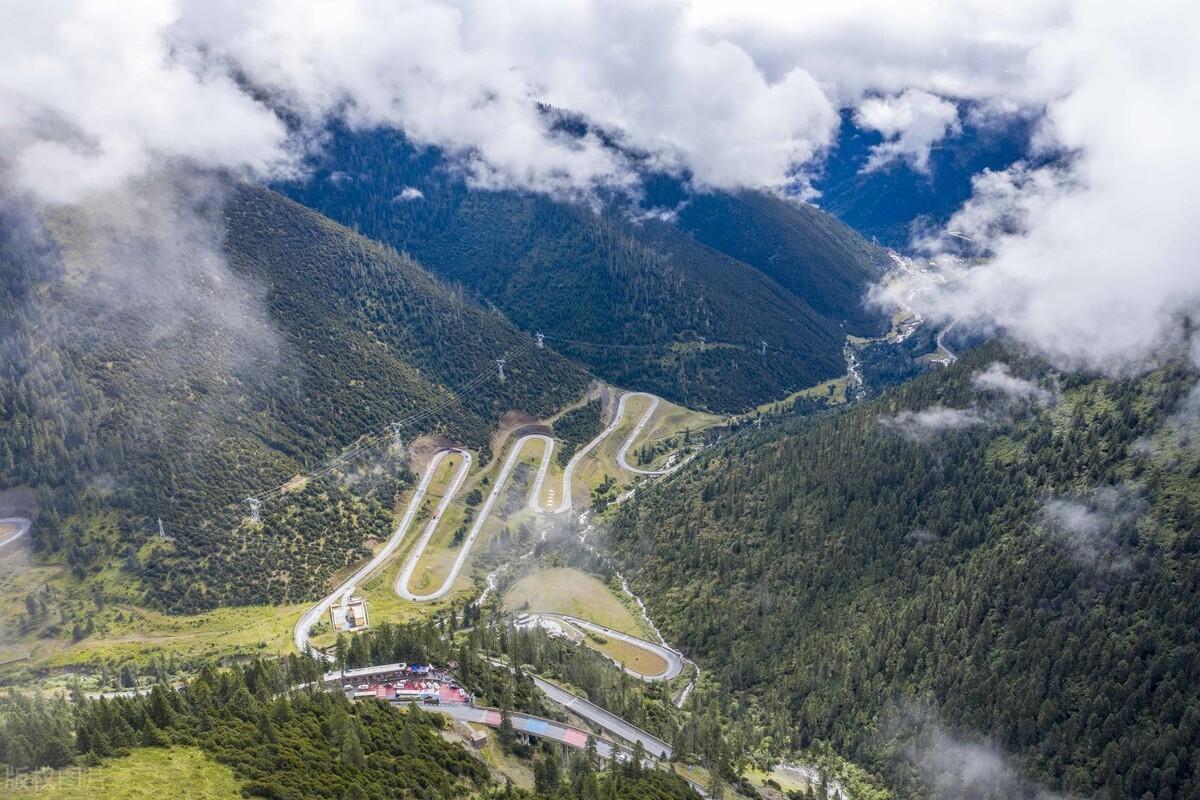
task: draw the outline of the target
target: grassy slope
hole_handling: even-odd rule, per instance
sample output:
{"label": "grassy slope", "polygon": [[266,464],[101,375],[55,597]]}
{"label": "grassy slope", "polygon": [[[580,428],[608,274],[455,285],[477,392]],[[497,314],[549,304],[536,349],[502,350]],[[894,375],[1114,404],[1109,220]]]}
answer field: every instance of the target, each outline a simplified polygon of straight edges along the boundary
{"label": "grassy slope", "polygon": [[241,797],[240,784],[230,768],[207,758],[198,747],[177,747],[168,748],[136,748],[127,756],[110,761],[99,767],[85,768],[80,771],[66,770],[44,776],[45,785],[6,789],[5,797],[14,800],[92,800],[97,797],[106,800],[156,800],[167,797],[180,800],[237,800]]}
{"label": "grassy slope", "polygon": [[667,668],[667,663],[662,657],[637,645],[617,639],[584,632],[584,644],[608,656],[624,666],[643,675],[653,676],[662,674]]}
{"label": "grassy slope", "polygon": [[640,438],[633,443],[629,450],[628,460],[636,466],[638,450],[644,445],[654,450],[661,450],[646,468],[660,467],[670,454],[682,446],[685,432],[694,437],[703,430],[723,423],[725,418],[716,415],[695,411],[667,401],[661,401],[654,415],[644,429]]}
{"label": "grassy slope", "polygon": [[586,619],[635,636],[647,636],[636,616],[624,606],[606,585],[592,576],[573,568],[559,567],[539,570],[523,577],[508,590],[504,597],[505,608],[561,613]]}

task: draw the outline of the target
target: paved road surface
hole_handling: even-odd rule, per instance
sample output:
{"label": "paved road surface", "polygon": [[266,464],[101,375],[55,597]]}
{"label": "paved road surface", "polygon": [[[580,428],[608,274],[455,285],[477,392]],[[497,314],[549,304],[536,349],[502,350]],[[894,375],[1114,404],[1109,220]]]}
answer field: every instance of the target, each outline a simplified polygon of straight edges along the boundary
{"label": "paved road surface", "polygon": [[[632,757],[632,749],[625,745],[592,735],[588,731],[549,719],[512,711],[509,716],[514,729],[529,735],[550,739],[577,749],[586,749],[587,738],[591,735],[598,757],[610,760],[615,749],[619,761],[629,761]],[[439,713],[463,722],[472,722],[498,728],[501,723],[501,713],[499,709],[462,705],[421,705],[422,710],[431,713]],[[679,776],[686,782],[702,797],[709,797],[705,787],[685,776]],[[658,761],[648,758],[643,763],[647,769],[659,768]]]}
{"label": "paved road surface", "polygon": [[407,588],[420,559],[436,530],[441,518],[460,489],[468,474],[472,463],[472,456],[464,451],[464,460],[453,477],[438,506],[425,528],[422,536],[410,554],[407,562],[396,582],[397,590],[401,587]]}
{"label": "paved road surface", "polygon": [[947,346],[944,341],[946,336],[956,325],[958,321],[953,321],[940,331],[936,338],[936,344],[938,348],[946,354],[944,359],[936,359],[948,365],[953,363],[958,359],[958,355]]}
{"label": "paved road surface", "polygon": [[[609,760],[615,750],[619,761],[629,761],[633,755],[631,747],[593,735],[588,731],[549,719],[512,711],[509,716],[514,729],[530,735],[553,740],[577,749],[586,749],[587,740],[591,735],[598,757]],[[421,709],[429,713],[439,713],[463,722],[471,722],[499,729],[502,717],[499,709],[462,705],[420,705]],[[708,793],[702,785],[684,776],[679,776],[686,782],[702,797],[707,797]],[[659,769],[658,761],[648,757],[642,764],[648,769]]]}
{"label": "paved road surface", "polygon": [[547,476],[555,443],[553,439],[548,436],[540,435],[535,435],[531,438],[541,439],[544,443],[545,451],[533,484],[529,498],[528,506],[533,512],[543,513],[547,510],[541,507],[541,492]]}
{"label": "paved road surface", "polygon": [[0,518],[0,526],[4,526],[11,525],[16,527],[15,531],[0,538],[0,548],[15,542],[27,533],[32,525],[29,519],[18,517]]}
{"label": "paved road surface", "polygon": [[[514,729],[523,733],[553,740],[578,749],[585,749],[589,735],[594,740],[598,755],[606,759],[610,758],[614,748],[626,760],[631,757],[631,750],[626,746],[594,736],[587,731],[564,723],[518,712],[511,712],[510,719]],[[500,727],[502,716],[499,709],[459,704],[421,705],[422,710],[432,713],[440,713],[460,721],[481,724],[496,728]]]}
{"label": "paved road surface", "polygon": [[648,754],[658,757],[669,759],[672,753],[672,748],[661,740],[614,715],[597,705],[575,695],[537,676],[531,676],[538,689],[550,699],[615,736],[630,742],[640,741]]}
{"label": "paved road surface", "polygon": [[[469,555],[473,545],[489,516],[494,503],[502,492],[525,444],[532,440],[549,441],[549,437],[539,434],[531,434],[520,438],[516,441],[495,480],[492,489],[484,503],[478,511],[473,523],[450,571],[442,585],[436,591],[423,595],[413,595],[408,587],[408,581],[424,548],[419,546],[410,557],[409,563],[396,582],[395,591],[403,599],[418,602],[428,602],[442,598],[450,592]],[[552,446],[546,446],[542,457],[543,465],[547,464],[552,452]]]}
{"label": "paved road surface", "polygon": [[540,617],[564,621],[578,628],[583,628],[610,638],[615,638],[642,649],[649,651],[663,659],[667,664],[667,670],[656,675],[647,675],[626,667],[626,672],[645,681],[660,681],[671,680],[682,672],[684,665],[683,657],[678,652],[659,644],[615,630],[603,625],[569,615],[548,612],[546,613],[529,613],[529,617]]}
{"label": "paved road surface", "polygon": [[405,535],[422,503],[429,484],[437,468],[449,453],[462,453],[469,463],[470,456],[464,451],[456,449],[440,450],[435,454],[411,499],[404,516],[391,537],[379,553],[333,592],[315,605],[299,619],[294,630],[294,644],[299,652],[304,652],[308,645],[310,636],[309,631],[328,610],[337,599],[348,594],[391,556],[403,540]]}
{"label": "paved road surface", "polygon": [[647,393],[631,392],[621,396],[613,418],[602,432],[574,453],[564,470],[562,496],[558,506],[554,511],[558,513],[569,511],[572,506],[572,485],[574,472],[578,465],[589,453],[614,432],[623,422],[628,399],[632,397],[646,397],[651,399],[650,406],[618,452],[618,463],[624,468],[636,474],[653,475],[663,474],[670,470],[654,471],[644,470],[628,465],[625,459],[625,453],[640,433],[660,402],[658,397]]}
{"label": "paved road surface", "polygon": [[558,507],[553,510],[557,513],[562,513],[570,510],[572,506],[572,493],[573,475],[578,465],[586,455],[594,449],[620,426],[623,418],[623,406],[619,404],[617,412],[604,430],[585,445],[575,452],[564,469],[562,495]]}
{"label": "paved road surface", "polygon": [[640,419],[618,450],[616,456],[618,465],[627,471],[640,475],[654,476],[666,474],[674,470],[671,468],[652,470],[643,469],[630,464],[627,459],[628,451],[650,420],[660,403],[660,399],[655,395],[639,392],[631,392],[623,395],[620,399],[617,415],[617,419],[623,419],[627,401],[635,397],[644,397],[649,399],[650,403]]}

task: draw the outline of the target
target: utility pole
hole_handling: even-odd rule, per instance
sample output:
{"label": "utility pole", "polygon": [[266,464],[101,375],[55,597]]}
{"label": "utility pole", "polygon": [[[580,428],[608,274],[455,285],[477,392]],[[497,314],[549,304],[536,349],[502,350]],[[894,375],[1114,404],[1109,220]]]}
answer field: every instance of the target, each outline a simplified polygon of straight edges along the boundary
{"label": "utility pole", "polygon": [[167,542],[174,542],[174,537],[167,536],[165,533],[164,524],[161,518],[157,518],[157,536],[160,541]]}
{"label": "utility pole", "polygon": [[245,500],[249,504],[251,520],[255,523],[261,523],[261,517],[259,511],[262,502],[257,497],[249,497]]}
{"label": "utility pole", "polygon": [[544,334],[540,332],[535,334],[537,342],[537,346],[540,350],[544,348]]}
{"label": "utility pole", "polygon": [[760,341],[761,349],[761,355],[765,358],[767,350],[768,343],[764,340]]}
{"label": "utility pole", "polygon": [[504,382],[505,380],[504,368],[506,364],[505,359],[501,358],[497,358],[495,362],[498,368],[499,374],[499,378],[500,382]]}
{"label": "utility pole", "polygon": [[704,336],[700,336],[698,337],[702,350],[706,342],[706,337]]}
{"label": "utility pole", "polygon": [[394,421],[391,425],[394,438],[395,447],[400,450],[403,450],[403,442],[401,434],[402,425]]}

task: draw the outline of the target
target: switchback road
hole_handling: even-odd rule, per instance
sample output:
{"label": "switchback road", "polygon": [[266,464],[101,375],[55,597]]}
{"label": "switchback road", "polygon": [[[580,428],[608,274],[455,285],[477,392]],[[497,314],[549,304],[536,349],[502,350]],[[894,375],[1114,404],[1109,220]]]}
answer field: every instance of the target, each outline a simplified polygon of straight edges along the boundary
{"label": "switchback road", "polygon": [[[298,651],[302,653],[307,649],[310,636],[310,630],[339,598],[349,595],[352,590],[391,557],[403,540],[422,503],[430,482],[438,467],[449,454],[458,453],[464,456],[465,466],[470,465],[470,455],[465,450],[447,449],[436,452],[410,501],[403,518],[386,544],[369,562],[329,595],[320,601],[301,617],[294,630],[294,642]],[[452,492],[447,492],[435,520],[440,514]],[[459,470],[465,476],[466,468]]]}
{"label": "switchback road", "polygon": [[639,392],[632,392],[621,395],[616,416],[618,420],[623,420],[627,402],[630,398],[641,397],[648,398],[649,404],[634,428],[618,449],[616,456],[618,464],[621,468],[638,475],[654,476],[667,474],[674,470],[670,468],[654,470],[649,470],[634,466],[628,462],[627,455],[628,451],[650,420],[660,403],[660,398],[651,394]]}
{"label": "switchback road", "polygon": [[[427,602],[440,599],[450,592],[469,555],[475,541],[487,520],[497,499],[503,491],[525,445],[532,441],[541,441],[544,445],[539,475],[546,470],[553,451],[553,441],[547,436],[540,434],[532,434],[518,438],[502,466],[484,503],[478,511],[448,575],[441,586],[430,594],[414,595],[409,588],[409,582],[428,541],[428,536],[415,548],[395,585],[395,592],[404,599],[417,602]],[[532,496],[536,497],[536,486]]]}
{"label": "switchback road", "polygon": [[594,449],[617,430],[624,420],[627,403],[630,398],[637,397],[649,398],[650,404],[631,433],[622,444],[617,453],[618,465],[634,474],[647,475],[661,475],[671,470],[644,470],[628,464],[625,454],[640,434],[659,405],[660,399],[652,394],[640,392],[631,392],[621,395],[616,412],[604,430],[575,453],[564,470],[562,496],[558,506],[554,511],[560,513],[568,511],[572,508],[572,485],[574,473],[579,463]]}

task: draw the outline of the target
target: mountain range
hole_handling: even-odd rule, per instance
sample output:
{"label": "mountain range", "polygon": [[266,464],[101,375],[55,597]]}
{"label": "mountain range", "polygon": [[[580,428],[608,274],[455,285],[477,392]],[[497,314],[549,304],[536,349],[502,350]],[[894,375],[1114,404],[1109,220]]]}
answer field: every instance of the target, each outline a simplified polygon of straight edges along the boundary
{"label": "mountain range", "polygon": [[558,348],[609,382],[643,388],[689,406],[723,412],[738,411],[845,373],[842,349],[846,335],[878,335],[886,329],[884,315],[864,304],[867,289],[889,263],[885,253],[827,214],[763,192],[703,192],[666,176],[647,175],[645,195],[636,202],[617,197],[582,204],[538,194],[472,188],[459,169],[435,148],[417,148],[396,131],[338,131],[330,135],[306,180],[276,188],[335,220],[413,256],[437,275],[503,312],[517,327],[546,334]]}

